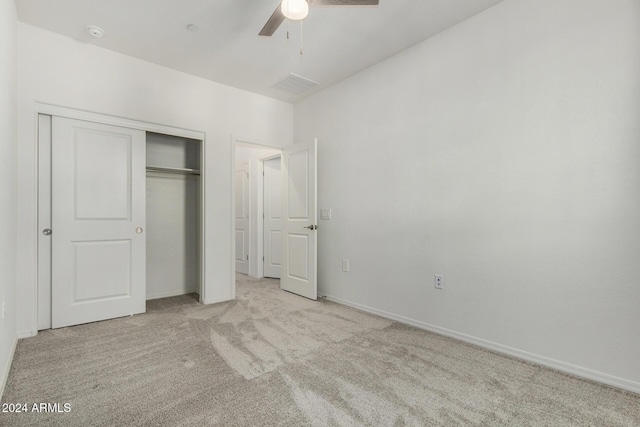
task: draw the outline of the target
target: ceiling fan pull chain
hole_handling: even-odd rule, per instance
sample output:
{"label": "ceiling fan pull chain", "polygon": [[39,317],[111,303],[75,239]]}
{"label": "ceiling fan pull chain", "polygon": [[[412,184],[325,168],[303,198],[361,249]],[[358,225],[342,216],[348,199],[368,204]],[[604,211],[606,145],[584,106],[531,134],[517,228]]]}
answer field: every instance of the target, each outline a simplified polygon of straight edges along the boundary
{"label": "ceiling fan pull chain", "polygon": [[303,53],[302,36],[302,19],[300,22],[300,56],[302,59]]}

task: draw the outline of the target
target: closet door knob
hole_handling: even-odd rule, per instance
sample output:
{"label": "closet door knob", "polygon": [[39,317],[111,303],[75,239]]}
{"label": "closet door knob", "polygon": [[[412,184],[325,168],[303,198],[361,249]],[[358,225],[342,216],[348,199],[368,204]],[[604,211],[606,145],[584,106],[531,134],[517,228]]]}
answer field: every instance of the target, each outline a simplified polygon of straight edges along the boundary
{"label": "closet door knob", "polygon": [[42,233],[44,233],[42,234],[48,236],[52,234],[52,230],[48,228],[44,229],[43,229]]}
{"label": "closet door knob", "polygon": [[135,230],[135,231],[137,234],[141,234],[143,231],[144,230],[140,227],[137,227]]}

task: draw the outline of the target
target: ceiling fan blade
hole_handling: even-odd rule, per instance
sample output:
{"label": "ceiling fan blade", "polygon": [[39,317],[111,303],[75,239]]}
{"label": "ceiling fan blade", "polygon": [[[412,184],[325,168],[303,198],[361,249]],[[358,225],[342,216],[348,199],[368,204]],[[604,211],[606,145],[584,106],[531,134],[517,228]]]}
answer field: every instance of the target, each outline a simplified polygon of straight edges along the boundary
{"label": "ceiling fan blade", "polygon": [[[379,4],[379,0],[308,0],[309,6],[376,6]],[[285,19],[286,19],[281,10],[281,3],[279,3],[275,10],[262,29],[259,33],[259,35],[268,37],[272,36]]]}
{"label": "ceiling fan blade", "polygon": [[259,33],[260,36],[272,36],[274,33],[285,19],[285,17],[282,13],[280,3],[279,3],[277,7],[262,29]]}
{"label": "ceiling fan blade", "polygon": [[379,0],[309,0],[310,6],[375,6],[379,5]]}

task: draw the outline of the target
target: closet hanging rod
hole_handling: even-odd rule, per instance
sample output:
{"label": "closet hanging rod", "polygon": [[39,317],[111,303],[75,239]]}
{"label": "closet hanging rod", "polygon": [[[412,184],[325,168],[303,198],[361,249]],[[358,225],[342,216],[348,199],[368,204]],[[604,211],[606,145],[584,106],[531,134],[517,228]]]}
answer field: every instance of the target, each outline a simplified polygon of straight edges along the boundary
{"label": "closet hanging rod", "polygon": [[147,172],[151,172],[168,173],[172,174],[193,175],[200,175],[200,170],[194,169],[181,168],[161,167],[151,166],[147,166],[146,169]]}

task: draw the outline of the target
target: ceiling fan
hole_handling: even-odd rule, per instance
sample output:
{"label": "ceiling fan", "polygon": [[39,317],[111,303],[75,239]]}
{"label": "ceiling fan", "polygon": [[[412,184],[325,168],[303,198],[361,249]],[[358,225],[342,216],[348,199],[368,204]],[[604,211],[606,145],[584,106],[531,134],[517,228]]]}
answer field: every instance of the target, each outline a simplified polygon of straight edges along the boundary
{"label": "ceiling fan", "polygon": [[282,0],[258,35],[263,36],[272,36],[277,29],[286,18],[293,20],[299,20],[303,19],[307,16],[309,7],[318,6],[377,6],[380,0]]}

